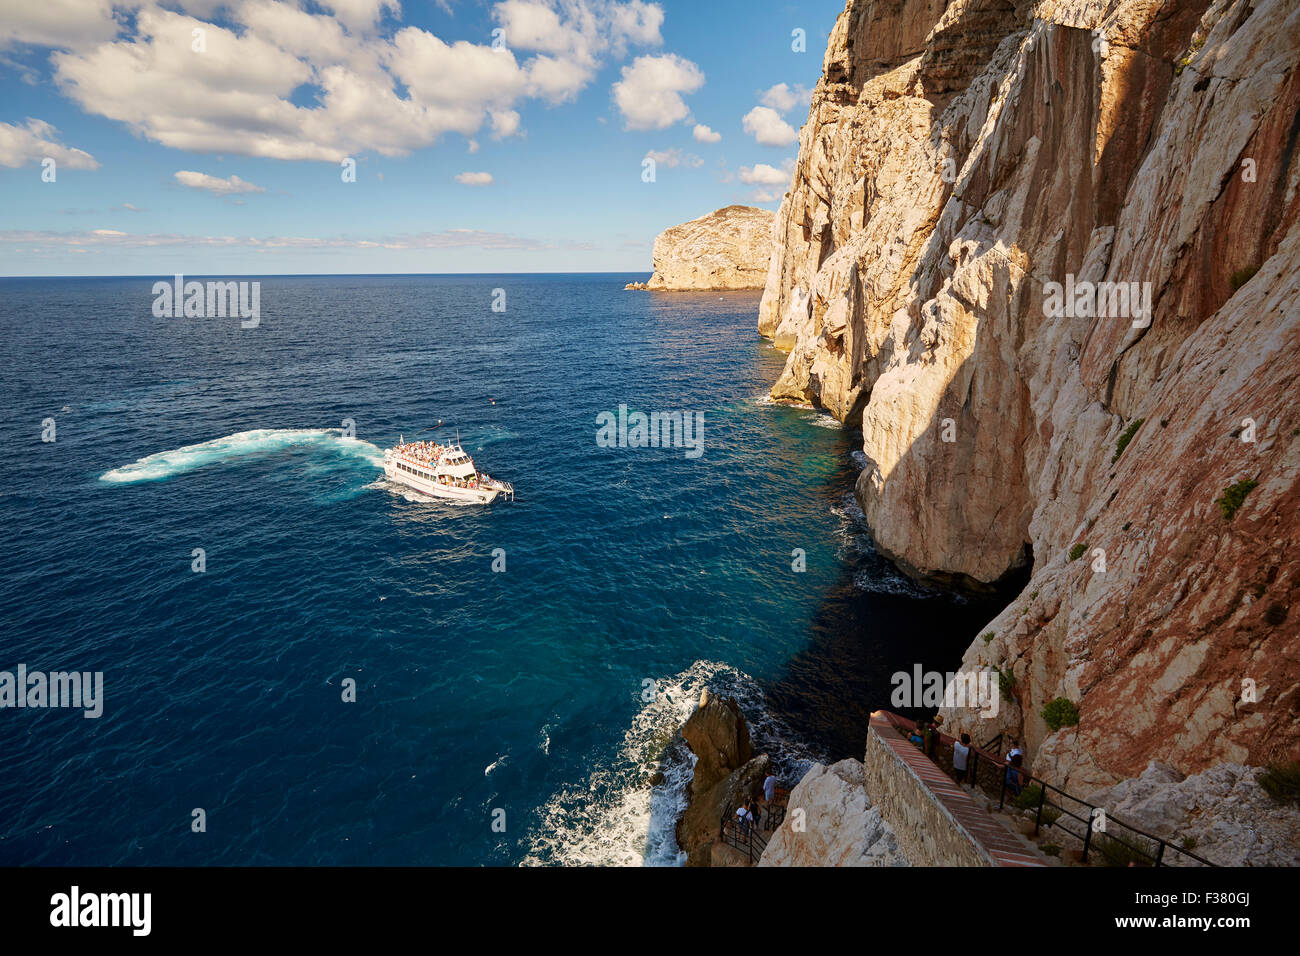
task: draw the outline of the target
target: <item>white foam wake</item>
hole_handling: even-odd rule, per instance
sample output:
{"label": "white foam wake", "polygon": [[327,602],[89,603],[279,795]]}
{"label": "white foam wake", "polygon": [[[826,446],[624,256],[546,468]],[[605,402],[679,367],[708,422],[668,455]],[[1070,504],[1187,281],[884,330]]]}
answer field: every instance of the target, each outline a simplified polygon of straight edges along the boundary
{"label": "white foam wake", "polygon": [[113,483],[130,483],[160,480],[195,470],[214,463],[265,454],[293,446],[310,445],[324,446],[343,454],[360,458],[377,467],[383,467],[383,453],[377,446],[362,440],[343,436],[341,429],[255,429],[147,456],[133,463],[109,471],[100,476],[101,481]]}
{"label": "white foam wake", "polygon": [[[696,760],[677,732],[694,710],[704,686],[724,696],[736,697],[755,734],[756,747],[763,746],[794,780],[811,764],[792,748],[787,731],[769,719],[762,693],[752,679],[732,666],[710,661],[698,661],[681,673],[658,681],[655,699],[643,706],[624,735],[623,744],[611,764],[597,766],[586,779],[560,790],[542,808],[540,825],[534,833],[523,865],[676,866],[686,861],[675,839],[676,823],[686,806],[686,792]],[[663,782],[649,787],[648,773],[655,770],[663,774]]]}

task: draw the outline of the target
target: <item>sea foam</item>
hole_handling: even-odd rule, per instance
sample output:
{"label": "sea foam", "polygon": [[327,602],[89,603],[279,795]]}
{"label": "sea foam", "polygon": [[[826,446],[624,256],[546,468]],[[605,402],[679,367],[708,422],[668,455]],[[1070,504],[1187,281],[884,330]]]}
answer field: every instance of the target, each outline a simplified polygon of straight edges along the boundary
{"label": "sea foam", "polygon": [[[655,698],[642,706],[633,719],[614,758],[593,758],[595,768],[586,780],[577,781],[555,793],[540,810],[540,825],[532,834],[524,865],[681,866],[686,860],[675,839],[676,822],[687,805],[687,789],[696,760],[677,732],[695,708],[704,687],[721,696],[736,698],[754,736],[755,752],[768,752],[782,779],[798,780],[812,763],[808,749],[781,723],[770,714],[764,695],[752,678],[734,667],[714,661],[697,661],[685,671],[657,681]],[[663,782],[649,787],[646,776],[652,767],[663,774]]]}
{"label": "sea foam", "polygon": [[383,453],[377,446],[362,440],[344,436],[341,429],[255,429],[147,456],[133,463],[105,472],[98,480],[111,483],[132,483],[162,480],[216,463],[266,454],[294,446],[316,445],[330,448],[342,454],[360,458],[377,467],[383,467]]}

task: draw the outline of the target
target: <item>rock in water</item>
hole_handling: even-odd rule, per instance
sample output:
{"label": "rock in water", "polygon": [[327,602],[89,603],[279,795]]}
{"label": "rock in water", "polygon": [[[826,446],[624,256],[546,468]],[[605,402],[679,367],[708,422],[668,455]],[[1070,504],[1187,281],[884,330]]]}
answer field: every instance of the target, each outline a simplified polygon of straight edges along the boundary
{"label": "rock in water", "polygon": [[702,692],[699,706],[682,727],[682,735],[697,758],[691,783],[688,789],[688,805],[677,825],[676,833],[678,845],[687,855],[687,865],[710,865],[713,845],[719,840],[722,815],[742,800],[747,800],[757,793],[770,765],[767,755],[753,756],[748,726],[735,699],[713,697],[706,689]]}
{"label": "rock in water", "polygon": [[749,729],[736,701],[731,698],[721,698],[710,695],[707,689],[702,692],[699,706],[682,727],[682,735],[697,758],[691,788],[693,793],[699,793],[711,788],[733,771],[749,761],[753,756]]}
{"label": "rock in water", "polygon": [[762,289],[768,274],[774,213],[760,208],[732,205],[664,231],[655,241],[653,253],[654,274],[644,286],[634,283],[626,287],[669,291]]}

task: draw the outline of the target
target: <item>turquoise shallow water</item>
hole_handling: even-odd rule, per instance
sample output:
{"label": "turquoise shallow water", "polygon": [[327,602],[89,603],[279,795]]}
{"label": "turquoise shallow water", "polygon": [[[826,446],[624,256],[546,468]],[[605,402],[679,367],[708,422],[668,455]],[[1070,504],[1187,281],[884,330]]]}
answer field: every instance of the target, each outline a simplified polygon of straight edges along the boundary
{"label": "turquoise shallow water", "polygon": [[[758,293],[647,294],[622,291],[631,276],[263,277],[258,329],[227,319],[155,319],[149,279],[0,280],[0,332],[5,338],[0,514],[0,668],[104,671],[105,716],[92,721],[71,710],[0,710],[0,864],[357,864],[676,863],[670,827],[688,765],[665,744],[706,682],[740,696],[789,777],[811,760],[853,754],[894,669],[949,667],[992,610],[914,588],[872,553],[851,496],[856,436],[814,411],[771,406],[762,399],[783,358],[753,332]],[[519,500],[475,509],[419,500],[383,482],[379,450],[443,419],[487,472],[514,483]],[[597,446],[596,415],[618,408],[704,413],[704,454]],[[648,762],[660,760],[669,777],[662,788],[645,787]],[[207,810],[207,833],[189,831],[194,807]],[[491,312],[492,289],[506,288],[507,312]],[[42,443],[41,422],[54,417],[58,440]],[[343,679],[357,681],[356,703],[341,701]],[[206,572],[191,571],[193,548],[206,550]],[[793,549],[806,552],[807,572],[791,571]],[[494,549],[505,549],[505,572],[492,571]],[[355,422],[356,440],[340,437],[344,419]]]}

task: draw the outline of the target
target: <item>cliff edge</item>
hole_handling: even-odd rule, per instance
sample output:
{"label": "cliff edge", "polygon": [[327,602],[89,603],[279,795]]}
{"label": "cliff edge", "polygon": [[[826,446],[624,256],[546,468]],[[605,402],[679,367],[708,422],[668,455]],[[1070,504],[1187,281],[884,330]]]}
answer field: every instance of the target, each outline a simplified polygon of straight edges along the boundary
{"label": "cliff edge", "polygon": [[656,238],[653,253],[654,274],[647,284],[628,286],[667,291],[762,289],[767,278],[772,244],[772,230],[775,214],[767,210],[739,205],[732,205],[666,230]]}
{"label": "cliff edge", "polygon": [[[1223,763],[1262,765],[1300,757],[1300,633],[1294,611],[1300,533],[1300,180],[1300,5],[1282,0],[849,0],[831,35],[788,193],[780,206],[758,329],[790,354],[772,396],[819,405],[862,431],[865,460],[856,492],[878,548],[915,576],[981,586],[1031,567],[1029,584],[965,654],[964,668],[1000,668],[1009,699],[977,735],[1009,730],[1026,741],[1034,772],[1083,795],[1137,776],[1155,759],[1188,776]],[[976,729],[970,712],[948,708],[946,726]],[[1042,707],[1059,697],[1063,703],[1049,727]]]}

